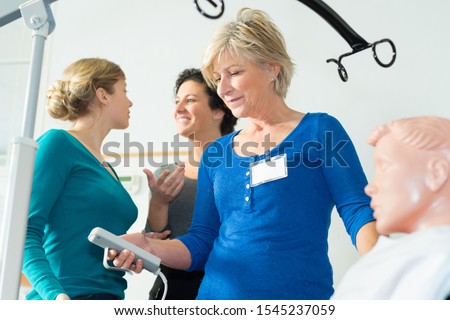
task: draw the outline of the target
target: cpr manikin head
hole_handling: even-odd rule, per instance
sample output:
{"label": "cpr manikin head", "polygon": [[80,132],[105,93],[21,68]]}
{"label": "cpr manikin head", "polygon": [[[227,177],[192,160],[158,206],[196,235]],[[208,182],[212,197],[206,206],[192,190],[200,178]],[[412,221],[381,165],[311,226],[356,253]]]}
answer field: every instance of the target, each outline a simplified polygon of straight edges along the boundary
{"label": "cpr manikin head", "polygon": [[372,180],[365,188],[366,194],[371,197],[371,206],[374,211],[377,231],[381,234],[387,235],[393,233],[410,233],[425,228],[440,225],[450,224],[450,184],[449,180],[450,168],[450,120],[438,117],[424,116],[402,119],[381,125],[372,132],[368,139],[369,144],[375,147],[374,157],[375,161],[375,174]]}

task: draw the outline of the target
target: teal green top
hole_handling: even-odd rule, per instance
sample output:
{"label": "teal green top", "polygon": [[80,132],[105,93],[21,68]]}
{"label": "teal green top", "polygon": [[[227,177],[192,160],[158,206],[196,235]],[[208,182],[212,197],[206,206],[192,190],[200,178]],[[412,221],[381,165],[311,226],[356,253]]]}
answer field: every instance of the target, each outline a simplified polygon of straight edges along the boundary
{"label": "teal green top", "polygon": [[103,262],[104,249],[92,244],[87,238],[93,227],[101,227],[117,235],[125,234],[137,217],[137,208],[127,191],[80,142],[64,130],[51,129],[36,140],[39,144],[36,156],[23,264],[23,272],[34,289],[27,295],[27,299],[40,299],[51,300],[61,293],[65,293],[72,297],[96,293],[107,293],[117,295],[123,299],[127,285],[123,272],[104,269]]}

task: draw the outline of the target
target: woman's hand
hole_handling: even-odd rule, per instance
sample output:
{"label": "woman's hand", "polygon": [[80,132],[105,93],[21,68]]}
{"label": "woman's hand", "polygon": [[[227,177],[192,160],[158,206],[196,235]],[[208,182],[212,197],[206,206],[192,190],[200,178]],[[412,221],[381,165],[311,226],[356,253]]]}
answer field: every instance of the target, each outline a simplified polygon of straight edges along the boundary
{"label": "woman's hand", "polygon": [[171,234],[171,231],[170,230],[166,230],[162,232],[148,232],[148,233],[144,230],[142,230],[141,233],[144,234],[145,237],[147,237],[155,239],[159,239],[163,240],[168,239],[169,235]]}
{"label": "woman's hand", "polygon": [[69,296],[67,294],[61,293],[62,294],[58,294],[55,299],[56,300],[71,300]]}
{"label": "woman's hand", "polygon": [[[126,249],[121,251],[119,255],[116,250],[112,249],[108,251],[108,260],[114,260],[113,263],[115,267],[120,268],[128,269],[136,273],[141,273],[143,269],[143,262],[140,258],[135,261],[135,254],[129,250]],[[120,237],[129,242],[148,251],[149,243],[148,239],[142,231],[138,233],[125,234]],[[168,231],[160,234],[167,234],[171,232]]]}
{"label": "woman's hand", "polygon": [[153,230],[160,231],[166,229],[168,222],[168,212],[170,203],[175,199],[184,187],[184,164],[180,165],[177,165],[176,169],[172,172],[168,170],[163,171],[160,176],[156,179],[152,172],[148,169],[144,169],[144,173],[147,175],[148,183],[151,193],[151,199],[149,204],[149,208],[147,220],[148,224]]}
{"label": "woman's hand", "polygon": [[170,170],[166,170],[162,172],[160,176],[156,179],[152,171],[148,169],[144,169],[144,173],[147,175],[148,185],[151,191],[152,197],[152,201],[156,201],[160,204],[167,204],[174,200],[179,193],[182,189],[184,185],[184,165],[177,165],[177,168],[171,174]]}
{"label": "woman's hand", "polygon": [[127,269],[133,271],[133,272],[138,274],[142,272],[143,268],[143,262],[141,259],[137,259],[134,263],[135,258],[135,254],[132,252],[126,249],[121,251],[120,254],[117,254],[117,251],[111,248],[108,252],[108,259],[110,260],[114,260],[113,263],[115,267],[120,268]]}

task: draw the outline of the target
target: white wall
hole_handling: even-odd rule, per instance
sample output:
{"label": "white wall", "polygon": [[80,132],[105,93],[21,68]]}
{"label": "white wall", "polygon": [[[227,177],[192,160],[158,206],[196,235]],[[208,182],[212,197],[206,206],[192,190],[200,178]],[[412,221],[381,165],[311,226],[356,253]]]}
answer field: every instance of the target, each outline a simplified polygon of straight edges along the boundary
{"label": "white wall", "polygon": [[9,137],[20,134],[21,129],[24,100],[30,55],[31,45],[30,33],[24,26],[23,21],[17,20],[0,29],[0,108],[2,116],[0,118],[0,154],[4,154],[8,152],[10,142]]}
{"label": "white wall", "polygon": [[[56,28],[47,41],[41,93],[58,77],[67,65],[77,59],[90,56],[104,57],[119,63],[126,73],[130,98],[135,102],[131,114],[131,123],[128,132],[132,141],[154,144],[145,151],[161,151],[163,141],[172,141],[175,130],[171,115],[173,104],[172,87],[178,72],[184,68],[200,66],[202,54],[214,29],[245,5],[267,11],[285,35],[289,51],[297,66],[287,101],[290,106],[300,111],[321,111],[330,113],[340,119],[353,139],[369,179],[373,175],[372,150],[365,142],[369,132],[377,125],[396,118],[426,114],[450,117],[447,101],[447,87],[450,82],[450,41],[447,35],[450,25],[446,15],[450,10],[450,3],[444,0],[413,1],[399,0],[329,0],[325,1],[357,32],[370,43],[385,37],[393,40],[397,48],[397,60],[391,68],[386,69],[377,65],[368,50],[344,59],[343,62],[349,74],[349,82],[343,83],[337,74],[336,65],[326,63],[327,58],[335,58],[351,49],[338,33],[315,13],[297,0],[225,0],[225,14],[220,20],[209,20],[200,15],[189,0],[146,1],[142,0],[79,0],[75,1],[59,0],[52,5]],[[339,281],[345,271],[358,257],[338,219],[334,214],[330,237],[330,254],[335,270],[335,281]],[[147,191],[141,166],[135,157],[128,168],[118,168],[119,171],[142,176],[140,192],[133,195],[140,209],[140,217],[131,230],[141,230],[144,225],[147,208]],[[151,274],[131,276],[127,299],[145,299],[152,280]],[[46,115],[41,97],[36,128],[36,136],[51,127],[64,125],[51,119]],[[14,31],[13,45],[20,47],[24,43],[21,31]],[[112,132],[109,141],[120,141],[123,148],[124,132]],[[3,32],[8,32],[0,28],[0,41]],[[20,85],[16,92],[22,94]]]}

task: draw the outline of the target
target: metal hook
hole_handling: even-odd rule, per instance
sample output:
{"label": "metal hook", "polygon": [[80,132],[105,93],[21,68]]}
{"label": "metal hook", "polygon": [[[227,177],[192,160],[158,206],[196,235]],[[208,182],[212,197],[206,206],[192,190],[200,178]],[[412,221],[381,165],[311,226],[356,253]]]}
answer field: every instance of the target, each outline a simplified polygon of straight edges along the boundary
{"label": "metal hook", "polygon": [[[341,61],[343,58],[354,54],[369,48],[372,48],[374,58],[378,65],[386,68],[392,66],[395,61],[396,57],[396,49],[394,43],[389,39],[382,39],[371,44],[367,44],[356,49],[350,52],[343,54],[337,59],[330,58],[326,60],[327,63],[332,62],[336,63],[338,66],[338,73],[341,79],[345,82],[348,80],[348,74]],[[392,56],[391,60],[387,63],[383,63],[379,58],[376,49],[377,45],[388,42],[390,44],[392,51]]]}
{"label": "metal hook", "polygon": [[336,63],[338,66],[338,73],[342,81],[346,82],[348,79],[348,75],[345,68],[340,61],[340,59],[343,57],[341,56],[338,60],[331,58],[326,60],[327,63],[332,62]]}
{"label": "metal hook", "polygon": [[[381,40],[374,42],[372,46],[373,56],[376,62],[381,66],[386,68],[392,66],[396,59],[396,48],[393,42],[389,39],[381,39]],[[385,42],[389,43],[391,47],[392,51],[392,56],[391,61],[385,64],[379,60],[376,50],[376,46],[382,43],[386,43]]]}
{"label": "metal hook", "polygon": [[[318,14],[334,28],[348,43],[353,51],[342,55],[337,59],[328,59],[327,62],[335,62],[338,66],[338,72],[340,77],[344,82],[348,80],[348,75],[341,61],[345,57],[366,49],[372,47],[374,59],[381,66],[386,68],[391,66],[395,62],[396,56],[396,51],[395,46],[391,40],[387,39],[383,39],[370,44],[350,27],[334,10],[321,0],[297,0],[307,6]],[[393,52],[392,58],[390,62],[386,63],[381,62],[376,51],[376,45],[386,42],[390,44]]]}
{"label": "metal hook", "polygon": [[217,2],[210,0],[205,0],[208,2],[215,8],[219,7],[220,5],[220,12],[219,12],[215,14],[210,14],[203,10],[198,3],[198,0],[194,0],[194,3],[198,11],[204,16],[210,19],[217,19],[221,17],[223,15],[225,8],[224,0],[219,0],[219,2]]}

